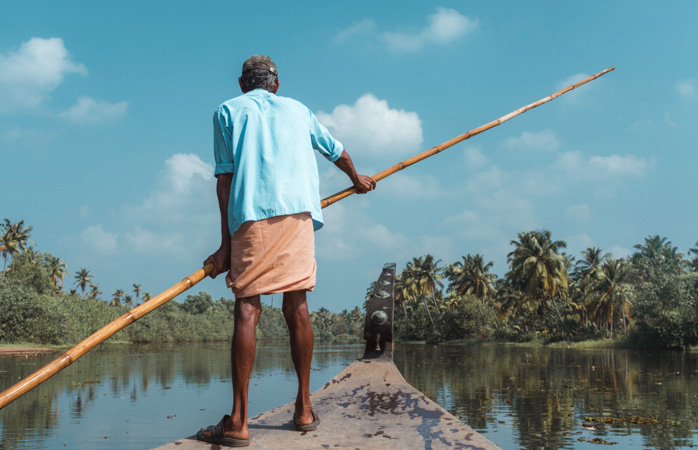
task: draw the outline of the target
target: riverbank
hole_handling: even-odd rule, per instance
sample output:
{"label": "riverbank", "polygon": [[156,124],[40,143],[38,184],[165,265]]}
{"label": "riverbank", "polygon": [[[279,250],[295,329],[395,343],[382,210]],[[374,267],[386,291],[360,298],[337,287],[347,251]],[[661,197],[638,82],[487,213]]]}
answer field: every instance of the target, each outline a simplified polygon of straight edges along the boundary
{"label": "riverbank", "polygon": [[47,353],[52,352],[57,350],[56,348],[46,347],[42,347],[30,346],[19,344],[12,344],[8,345],[0,345],[0,356],[36,356]]}
{"label": "riverbank", "polygon": [[[456,340],[439,343],[431,343],[424,341],[401,341],[406,343],[415,344],[444,345],[459,345],[457,346],[496,344],[514,347],[535,347],[558,348],[585,349],[595,350],[602,349],[631,350],[638,348],[631,346],[625,339],[612,339],[608,338],[600,339],[594,339],[574,342],[566,341],[562,341],[547,343],[541,340],[535,340],[524,342],[505,341],[492,339],[471,338],[473,339]],[[698,352],[698,346],[692,346],[684,350],[691,352]]]}

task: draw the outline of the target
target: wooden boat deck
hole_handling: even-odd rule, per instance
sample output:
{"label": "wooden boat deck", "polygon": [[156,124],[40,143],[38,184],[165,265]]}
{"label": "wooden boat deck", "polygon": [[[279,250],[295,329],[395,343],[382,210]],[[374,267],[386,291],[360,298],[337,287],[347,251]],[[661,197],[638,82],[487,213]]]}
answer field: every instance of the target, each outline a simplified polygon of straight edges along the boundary
{"label": "wooden boat deck", "polygon": [[[472,449],[495,450],[499,448],[428,398],[405,381],[392,360],[392,335],[395,265],[389,263],[383,270],[367,306],[365,333],[367,344],[364,357],[354,362],[320,389],[311,395],[313,406],[322,421],[315,432],[296,432],[292,422],[294,407],[293,401],[249,419],[251,442],[250,449],[436,449]],[[222,446],[197,441],[194,435],[162,446],[153,450],[220,450]]]}
{"label": "wooden boat deck", "polygon": [[[432,401],[405,381],[390,358],[358,359],[311,396],[314,408],[321,420],[317,430],[312,432],[298,432],[293,429],[292,419],[294,404],[289,403],[249,419],[251,439],[250,449],[432,449],[456,449],[460,448],[494,450],[499,448]],[[197,441],[193,436],[157,448],[156,450],[219,450],[220,446]]]}

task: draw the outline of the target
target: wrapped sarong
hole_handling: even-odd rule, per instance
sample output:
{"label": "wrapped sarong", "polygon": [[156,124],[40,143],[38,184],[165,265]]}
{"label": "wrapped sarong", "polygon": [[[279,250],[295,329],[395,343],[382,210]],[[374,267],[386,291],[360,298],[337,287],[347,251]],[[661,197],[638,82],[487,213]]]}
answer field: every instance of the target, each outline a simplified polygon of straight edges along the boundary
{"label": "wrapped sarong", "polygon": [[309,213],[279,216],[257,221],[249,221],[242,224],[231,238],[231,268],[226,278],[227,285],[232,288],[236,298],[301,290],[313,291],[316,279],[316,265],[314,253],[314,235],[313,222]]}

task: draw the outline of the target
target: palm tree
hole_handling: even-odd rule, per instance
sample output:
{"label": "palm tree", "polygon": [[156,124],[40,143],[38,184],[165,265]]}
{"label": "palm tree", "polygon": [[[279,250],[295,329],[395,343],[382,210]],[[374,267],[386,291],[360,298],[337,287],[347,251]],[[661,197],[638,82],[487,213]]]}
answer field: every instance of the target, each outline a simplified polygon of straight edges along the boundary
{"label": "palm tree", "polygon": [[152,297],[152,296],[149,292],[145,292],[143,295],[143,301],[145,302],[149,301]]}
{"label": "palm tree", "polygon": [[[400,305],[403,311],[404,316],[407,317],[408,308],[410,308],[411,310],[412,296],[407,285],[404,281],[405,280],[404,271],[397,274],[395,281],[395,302]],[[371,283],[370,291],[372,291],[375,284],[375,281]],[[367,300],[370,293],[370,292],[367,295]]]}
{"label": "palm tree", "polygon": [[110,306],[121,306],[121,299],[125,296],[125,292],[120,289],[116,289],[112,295],[112,301],[110,302]]}
{"label": "palm tree", "polygon": [[59,282],[61,287],[63,284],[63,279],[68,273],[66,269],[66,265],[64,261],[59,258],[47,253],[45,255],[45,260],[53,283],[60,291]]}
{"label": "palm tree", "polygon": [[133,291],[135,295],[136,301],[137,304],[138,302],[141,291],[141,284],[134,283],[133,286]]}
{"label": "palm tree", "polygon": [[694,271],[698,272],[698,241],[696,241],[696,248],[692,248],[687,252],[695,255],[693,259],[690,263],[690,268],[691,266]]}
{"label": "palm tree", "polygon": [[30,226],[25,226],[23,220],[18,222],[12,223],[9,219],[5,218],[0,233],[0,254],[2,254],[4,260],[3,273],[3,278],[7,268],[7,256],[13,257],[15,253],[25,251],[29,242],[33,243],[30,238],[32,227]]}
{"label": "palm tree", "polygon": [[100,291],[98,286],[94,284],[90,284],[90,289],[89,296],[94,299],[98,299],[96,298],[101,295],[103,292]]}
{"label": "palm tree", "polygon": [[579,280],[587,276],[598,269],[611,255],[608,253],[603,254],[603,249],[596,247],[588,247],[587,249],[581,252],[582,258],[575,263],[574,272],[575,278]]}
{"label": "palm tree", "polygon": [[516,247],[508,256],[510,271],[507,275],[512,281],[513,285],[530,299],[539,301],[542,306],[546,305],[548,300],[553,301],[556,297],[567,298],[568,292],[568,282],[567,259],[564,255],[559,254],[558,250],[566,247],[566,243],[562,241],[552,241],[550,230],[523,232],[518,234],[519,241],[510,241]]}
{"label": "palm tree", "polygon": [[[523,292],[513,286],[510,279],[502,279],[498,281],[497,295],[499,315],[500,319],[515,318],[520,318],[532,310],[533,302],[525,296]],[[526,324],[526,329],[529,329]]]}
{"label": "palm tree", "polygon": [[686,261],[682,260],[684,255],[665,237],[661,237],[656,235],[647,237],[644,244],[638,244],[633,247],[639,251],[632,255],[631,261],[636,265],[641,266],[647,263],[655,267],[662,266],[669,269],[673,273],[680,273],[686,265]]}
{"label": "palm tree", "polygon": [[430,312],[427,298],[431,297],[434,306],[440,315],[440,308],[436,298],[436,293],[440,291],[443,286],[443,268],[439,267],[440,260],[435,261],[432,255],[428,254],[423,257],[415,257],[412,261],[407,263],[406,267],[400,275],[400,283],[399,290],[405,293],[405,300],[415,304],[421,299],[423,302],[430,320],[433,326],[433,319]]}
{"label": "palm tree", "polygon": [[628,310],[632,303],[630,302],[632,273],[630,265],[622,259],[615,260],[611,257],[600,267],[598,282],[593,285],[588,308],[592,319],[596,321],[600,328],[609,330],[612,338],[614,334],[614,324],[616,320],[616,315],[620,312],[622,323],[625,331],[627,332],[628,317]]}
{"label": "palm tree", "polygon": [[82,293],[84,294],[87,287],[91,285],[91,281],[93,277],[86,268],[82,268],[74,274],[75,281],[74,283],[77,287],[81,289]]}
{"label": "palm tree", "polygon": [[484,263],[483,255],[477,254],[474,256],[469,255],[462,257],[463,261],[459,261],[446,267],[445,273],[450,282],[448,290],[459,296],[470,294],[481,300],[484,304],[485,298],[494,296],[494,284],[496,280],[496,275],[488,271],[493,266],[493,262]]}

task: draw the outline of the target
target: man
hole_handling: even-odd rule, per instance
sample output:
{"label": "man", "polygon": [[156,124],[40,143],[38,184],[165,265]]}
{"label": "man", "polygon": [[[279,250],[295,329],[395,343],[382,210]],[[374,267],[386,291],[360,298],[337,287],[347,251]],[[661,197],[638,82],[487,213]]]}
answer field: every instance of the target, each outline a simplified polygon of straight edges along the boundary
{"label": "man", "polygon": [[221,247],[203,263],[214,263],[212,278],[227,271],[226,282],[235,295],[235,323],[231,352],[233,391],[233,406],[231,416],[225,415],[218,424],[199,431],[197,439],[229,446],[246,446],[250,443],[247,421],[248,386],[255,355],[255,331],[261,312],[260,295],[283,292],[283,313],[290,333],[291,353],[298,380],[298,389],[293,420],[297,431],[315,430],[320,420],[312,409],[309,390],[310,369],[313,349],[313,334],[309,319],[306,295],[315,286],[314,231],[323,225],[319,194],[319,178],[313,148],[346,173],[360,194],[375,189],[375,181],[367,176],[357,174],[352,161],[340,142],[334,139],[307,107],[292,99],[275,95],[279,87],[277,67],[268,56],[255,55],[245,61],[239,83],[243,95],[224,102],[214,114],[214,148],[222,240]]}

